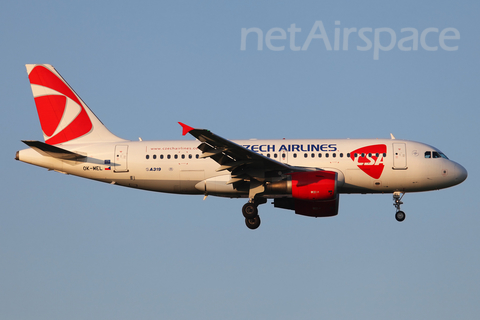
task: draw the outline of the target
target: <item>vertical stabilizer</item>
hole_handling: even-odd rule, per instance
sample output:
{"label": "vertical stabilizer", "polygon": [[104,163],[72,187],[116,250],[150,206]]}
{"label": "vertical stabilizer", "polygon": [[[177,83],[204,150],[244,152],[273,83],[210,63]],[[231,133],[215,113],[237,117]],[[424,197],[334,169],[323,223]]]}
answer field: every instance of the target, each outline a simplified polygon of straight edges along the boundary
{"label": "vertical stabilizer", "polygon": [[44,137],[45,143],[53,145],[71,142],[79,143],[92,142],[120,141],[124,140],[112,134],[87,106],[55,69],[53,66],[46,64],[41,65],[31,64],[27,64],[26,67]]}

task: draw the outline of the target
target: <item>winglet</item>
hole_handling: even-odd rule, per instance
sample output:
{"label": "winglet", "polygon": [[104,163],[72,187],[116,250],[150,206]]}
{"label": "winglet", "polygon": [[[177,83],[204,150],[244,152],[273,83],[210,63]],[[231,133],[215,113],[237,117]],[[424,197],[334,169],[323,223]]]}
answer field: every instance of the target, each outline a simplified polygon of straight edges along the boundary
{"label": "winglet", "polygon": [[179,122],[178,123],[182,126],[183,130],[182,135],[185,135],[191,131],[195,129],[183,123]]}

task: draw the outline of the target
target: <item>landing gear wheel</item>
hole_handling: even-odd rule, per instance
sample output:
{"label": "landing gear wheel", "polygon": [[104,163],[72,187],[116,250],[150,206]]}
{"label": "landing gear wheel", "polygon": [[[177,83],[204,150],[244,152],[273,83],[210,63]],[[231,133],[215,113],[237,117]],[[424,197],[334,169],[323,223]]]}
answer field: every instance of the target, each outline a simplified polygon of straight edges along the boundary
{"label": "landing gear wheel", "polygon": [[247,227],[250,229],[257,229],[260,225],[261,221],[259,216],[257,214],[256,216],[250,219],[249,218],[245,218],[245,222]]}
{"label": "landing gear wheel", "polygon": [[395,215],[396,220],[400,222],[404,221],[406,217],[405,213],[402,211],[397,211]]}
{"label": "landing gear wheel", "polygon": [[242,208],[242,212],[245,218],[248,219],[252,219],[257,216],[258,216],[258,209],[256,205],[252,203],[248,202]]}

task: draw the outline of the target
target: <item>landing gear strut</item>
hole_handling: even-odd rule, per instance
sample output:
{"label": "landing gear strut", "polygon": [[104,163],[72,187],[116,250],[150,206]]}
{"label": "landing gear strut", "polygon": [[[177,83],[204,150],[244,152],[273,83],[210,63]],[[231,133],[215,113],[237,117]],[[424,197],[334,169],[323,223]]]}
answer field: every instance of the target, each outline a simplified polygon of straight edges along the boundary
{"label": "landing gear strut", "polygon": [[259,199],[255,201],[251,200],[242,207],[242,211],[243,215],[245,218],[245,223],[248,228],[254,230],[252,229],[257,229],[260,225],[261,221],[259,216],[258,213],[258,206],[259,204],[266,203],[266,199]]}
{"label": "landing gear strut", "polygon": [[394,192],[393,195],[394,205],[396,209],[395,217],[397,221],[401,222],[405,220],[406,216],[404,212],[400,210],[400,206],[404,203],[401,201],[405,193],[403,193],[396,191],[398,192]]}

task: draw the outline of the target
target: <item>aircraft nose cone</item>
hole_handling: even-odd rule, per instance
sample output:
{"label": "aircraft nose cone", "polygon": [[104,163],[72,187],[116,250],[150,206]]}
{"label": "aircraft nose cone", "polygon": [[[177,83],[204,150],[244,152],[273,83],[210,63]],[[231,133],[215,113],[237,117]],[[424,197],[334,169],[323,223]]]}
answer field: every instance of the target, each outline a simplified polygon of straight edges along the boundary
{"label": "aircraft nose cone", "polygon": [[461,183],[462,182],[467,178],[468,174],[466,169],[462,166],[458,164],[455,164],[455,169],[456,173],[455,178],[457,181],[457,183]]}

